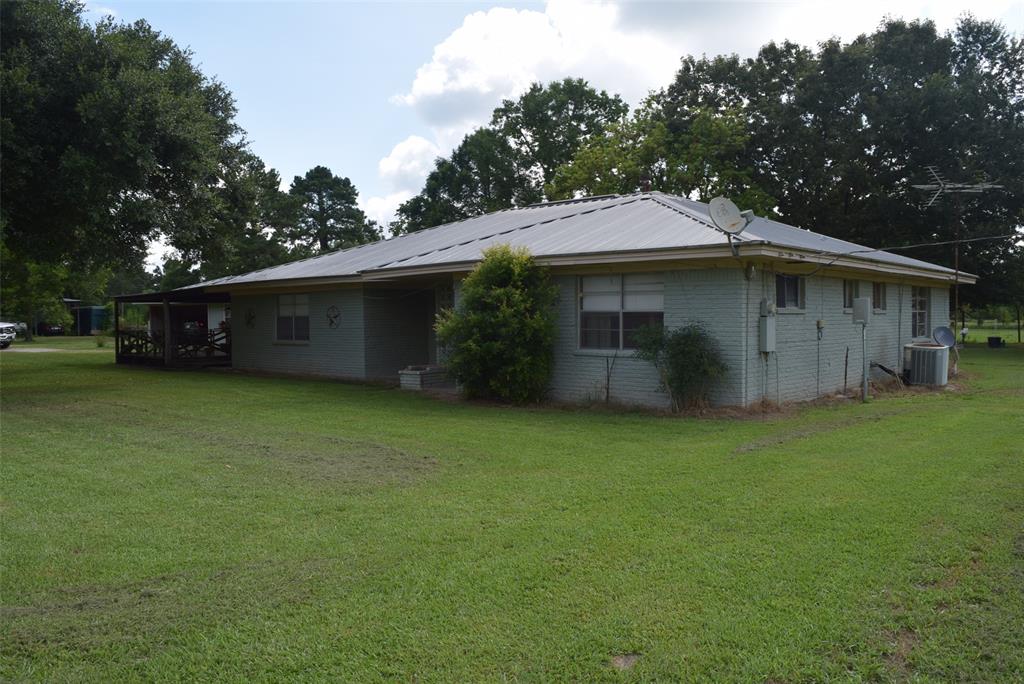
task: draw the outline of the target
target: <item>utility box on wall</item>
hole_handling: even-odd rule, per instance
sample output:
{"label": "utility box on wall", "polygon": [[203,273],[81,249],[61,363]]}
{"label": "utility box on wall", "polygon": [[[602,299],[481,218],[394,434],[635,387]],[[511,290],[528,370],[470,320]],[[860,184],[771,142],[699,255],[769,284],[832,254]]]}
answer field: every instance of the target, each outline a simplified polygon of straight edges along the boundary
{"label": "utility box on wall", "polygon": [[872,310],[872,300],[868,297],[854,298],[853,305],[853,321],[856,325],[862,323],[866,325],[870,323],[870,319]]}
{"label": "utility box on wall", "polygon": [[776,316],[761,316],[759,319],[759,351],[762,353],[774,353],[776,350]]}

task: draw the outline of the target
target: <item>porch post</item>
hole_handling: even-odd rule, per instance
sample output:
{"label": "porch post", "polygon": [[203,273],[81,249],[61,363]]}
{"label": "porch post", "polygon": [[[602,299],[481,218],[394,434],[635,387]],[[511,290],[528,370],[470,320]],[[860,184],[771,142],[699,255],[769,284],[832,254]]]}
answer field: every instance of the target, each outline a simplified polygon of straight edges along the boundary
{"label": "porch post", "polygon": [[120,300],[114,299],[114,337],[115,363],[119,360],[121,352],[121,343],[120,328],[119,324],[121,305]]}
{"label": "porch post", "polygon": [[171,327],[170,304],[166,296],[163,300],[163,314],[164,336],[164,365],[169,367],[172,363],[173,353]]}

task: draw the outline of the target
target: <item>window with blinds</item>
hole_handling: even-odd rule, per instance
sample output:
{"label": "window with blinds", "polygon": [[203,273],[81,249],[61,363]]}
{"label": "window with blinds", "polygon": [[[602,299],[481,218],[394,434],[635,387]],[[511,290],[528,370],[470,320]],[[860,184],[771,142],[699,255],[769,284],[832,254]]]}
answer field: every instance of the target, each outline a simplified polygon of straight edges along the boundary
{"label": "window with blinds", "polygon": [[635,349],[634,337],[637,330],[648,325],[663,325],[664,311],[664,284],[661,274],[627,274],[619,275],[584,276],[579,279],[579,348],[584,349]]}
{"label": "window with blinds", "polygon": [[310,329],[309,308],[309,296],[305,294],[297,295],[278,295],[278,309],[276,331],[276,339],[282,341],[308,341]]}

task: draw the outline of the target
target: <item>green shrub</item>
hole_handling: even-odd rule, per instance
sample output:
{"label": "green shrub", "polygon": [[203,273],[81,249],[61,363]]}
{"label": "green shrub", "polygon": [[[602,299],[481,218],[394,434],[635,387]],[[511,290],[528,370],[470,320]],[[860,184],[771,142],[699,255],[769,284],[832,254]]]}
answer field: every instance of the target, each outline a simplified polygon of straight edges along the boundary
{"label": "green shrub", "polygon": [[553,306],[557,291],[549,280],[547,270],[537,265],[528,251],[500,244],[485,251],[483,259],[462,283],[458,307],[440,312],[436,325],[438,339],[445,351],[447,367],[469,397],[495,398],[516,403],[525,403],[542,399],[546,391],[552,367],[555,327]]}
{"label": "green shrub", "polygon": [[662,386],[669,394],[673,410],[679,411],[685,408],[702,408],[707,405],[709,391],[716,381],[724,375],[727,369],[710,334],[700,325],[693,324],[669,331],[660,326],[648,326],[636,331],[635,338],[637,346],[635,357],[650,362],[658,369]]}

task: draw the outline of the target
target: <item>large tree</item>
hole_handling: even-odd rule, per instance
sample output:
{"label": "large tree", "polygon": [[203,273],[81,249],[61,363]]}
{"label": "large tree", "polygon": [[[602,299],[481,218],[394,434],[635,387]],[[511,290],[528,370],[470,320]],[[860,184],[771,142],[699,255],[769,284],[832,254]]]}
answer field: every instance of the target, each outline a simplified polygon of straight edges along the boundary
{"label": "large tree", "polygon": [[[686,130],[705,111],[740,119],[746,129],[746,143],[735,161],[749,173],[752,182],[777,200],[778,213],[788,222],[842,238],[877,246],[938,242],[964,237],[1000,234],[1024,224],[1024,45],[998,25],[965,17],[951,33],[940,34],[931,22],[885,21],[878,30],[846,44],[830,40],[812,51],[790,43],[766,45],[755,58],[742,60],[737,57],[685,58],[673,83],[655,99],[668,132]],[[987,300],[990,287],[997,289],[1004,270],[999,265],[1015,251],[1012,241],[965,243],[961,249],[961,267],[983,276],[980,285],[965,294]],[[988,177],[1006,186],[1006,190],[983,197],[945,198],[926,209],[927,196],[910,185],[929,181],[925,165],[937,165],[951,180],[969,182]],[[931,248],[904,253],[952,266],[952,247],[938,244]]]}
{"label": "large tree", "polygon": [[583,79],[566,78],[546,85],[535,83],[517,99],[504,101],[493,113],[490,127],[504,138],[515,153],[516,162],[524,176],[528,176],[540,187],[551,181],[557,168],[570,161],[581,146],[608,126],[622,119],[629,111],[628,105],[618,96],[594,89]]}
{"label": "large tree", "polygon": [[68,0],[0,3],[0,140],[3,203],[0,213],[4,244],[17,259],[44,264],[108,264],[142,259],[149,240],[163,234],[171,244],[195,242],[208,234],[208,221],[223,159],[241,144],[232,97],[221,84],[204,76],[192,62],[191,55],[145,23],[123,24],[107,19],[93,26],[82,18],[82,4]]}
{"label": "large tree", "polygon": [[611,126],[604,135],[595,137],[577,153],[574,159],[558,168],[551,183],[547,184],[547,196],[553,199],[569,198],[578,195],[622,194],[636,192],[645,188],[704,199],[723,194],[731,197],[744,207],[768,214],[774,210],[775,201],[752,181],[753,174],[741,158],[747,143],[746,129],[739,117],[727,112],[698,111],[684,126],[670,129],[649,105],[639,109],[631,119]]}
{"label": "large tree", "polygon": [[213,231],[220,239],[200,242],[193,251],[203,280],[247,272],[281,264],[295,258],[285,244],[285,234],[295,225],[297,209],[294,199],[280,189],[281,181],[277,170],[266,168],[262,160],[243,149],[222,172],[222,183],[217,189],[217,205],[212,217]]}
{"label": "large tree", "polygon": [[505,100],[493,113],[491,124],[466,136],[449,157],[436,160],[434,169],[428,176],[423,190],[400,207],[392,229],[395,233],[410,232],[500,209],[531,204],[545,199],[545,183],[552,181],[556,169],[573,158],[579,148],[627,113],[628,107],[620,98],[595,89],[581,79],[565,79],[548,85],[534,84],[516,100]]}
{"label": "large tree", "polygon": [[358,191],[348,178],[336,176],[328,167],[316,166],[308,171],[304,176],[296,176],[293,181],[289,193],[297,203],[298,218],[294,226],[286,230],[286,236],[290,242],[299,247],[320,253],[346,248],[380,239],[380,229],[357,207]]}

